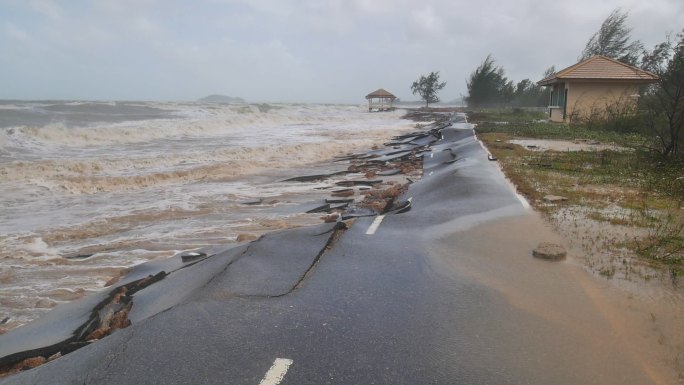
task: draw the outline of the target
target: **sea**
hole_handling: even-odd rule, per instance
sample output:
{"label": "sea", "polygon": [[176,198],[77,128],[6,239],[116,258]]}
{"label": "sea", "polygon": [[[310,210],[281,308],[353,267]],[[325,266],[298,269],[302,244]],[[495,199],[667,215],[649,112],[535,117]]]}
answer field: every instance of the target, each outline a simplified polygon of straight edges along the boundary
{"label": "sea", "polygon": [[190,250],[227,247],[272,231],[322,222],[319,214],[306,214],[302,208],[325,197],[331,182],[321,181],[304,182],[286,181],[290,177],[346,168],[334,157],[369,149],[413,128],[413,122],[402,119],[403,111],[368,113],[365,105],[292,104],[214,104],[166,102],[0,101],[0,333],[26,323],[57,306],[100,290],[129,267],[149,261],[165,258]]}

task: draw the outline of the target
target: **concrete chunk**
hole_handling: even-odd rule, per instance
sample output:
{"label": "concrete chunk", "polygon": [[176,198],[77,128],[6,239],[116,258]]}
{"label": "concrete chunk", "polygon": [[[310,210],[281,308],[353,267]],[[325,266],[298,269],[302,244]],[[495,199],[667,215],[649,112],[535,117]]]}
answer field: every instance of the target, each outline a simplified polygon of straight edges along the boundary
{"label": "concrete chunk", "polygon": [[555,261],[561,260],[565,258],[567,254],[565,248],[560,245],[546,242],[541,242],[539,246],[532,251],[533,256],[537,258]]}

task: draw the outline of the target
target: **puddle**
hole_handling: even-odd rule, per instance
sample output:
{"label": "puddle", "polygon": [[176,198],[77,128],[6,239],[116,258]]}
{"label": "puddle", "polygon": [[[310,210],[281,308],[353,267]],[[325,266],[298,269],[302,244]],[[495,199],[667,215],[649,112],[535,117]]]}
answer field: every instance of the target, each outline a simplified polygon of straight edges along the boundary
{"label": "puddle", "polygon": [[557,140],[535,139],[514,139],[509,141],[510,143],[519,145],[531,151],[545,151],[549,150],[554,151],[602,151],[606,150],[617,151],[630,151],[630,149],[613,144],[601,143],[592,141],[582,140],[568,141],[570,140]]}
{"label": "puddle", "polygon": [[498,219],[440,239],[431,245],[435,271],[451,270],[458,278],[486,288],[505,301],[510,309],[502,308],[483,303],[478,306],[491,308],[486,311],[497,320],[495,329],[487,331],[505,338],[502,350],[491,354],[501,354],[501,362],[510,365],[524,358],[508,355],[505,347],[509,344],[525,351],[525,359],[534,360],[536,354],[557,356],[559,367],[539,367],[546,377],[557,371],[560,379],[566,372],[567,367],[582,368],[582,375],[601,383],[634,383],[679,384],[684,377],[684,305],[682,297],[657,292],[653,287],[643,291],[625,290],[600,277],[593,276],[582,269],[576,261],[583,256],[570,253],[566,262],[552,262],[537,260],[531,256],[531,250],[541,242],[547,241],[567,245],[565,241],[549,227],[537,213],[532,212],[527,215]]}

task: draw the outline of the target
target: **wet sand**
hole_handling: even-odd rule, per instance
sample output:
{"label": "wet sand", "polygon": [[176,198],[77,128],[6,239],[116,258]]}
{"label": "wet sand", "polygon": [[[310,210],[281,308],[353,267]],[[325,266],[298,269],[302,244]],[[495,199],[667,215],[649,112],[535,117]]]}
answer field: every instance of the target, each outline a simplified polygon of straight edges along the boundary
{"label": "wet sand", "polygon": [[[519,319],[499,319],[502,330],[516,329],[516,334],[503,334],[504,346],[509,345],[513,352],[516,345],[536,346],[551,355],[558,354],[555,360],[559,366],[572,365],[572,355],[591,355],[593,366],[574,369],[596,372],[602,383],[633,383],[629,367],[647,375],[651,384],[684,384],[684,308],[680,299],[667,295],[657,296],[651,290],[642,295],[637,292],[624,290],[608,281],[599,279],[585,271],[576,263],[577,256],[570,254],[565,262],[550,262],[533,258],[530,251],[543,241],[565,244],[564,239],[554,232],[537,213],[530,211],[527,215],[498,219],[464,231],[457,237],[443,237],[434,243],[433,255],[449,255],[447,258],[436,257],[435,263],[452,271],[475,284],[486,286],[503,299],[511,307],[524,315]],[[529,317],[551,327],[551,331],[539,329],[537,334],[533,328],[516,328],[506,325],[529,321]],[[609,353],[618,349],[630,362],[619,361]],[[509,355],[501,358],[505,361],[525,360],[525,356],[515,357]],[[515,314],[495,309],[492,315]],[[561,368],[539,368],[552,372]],[[460,250],[456,256],[449,250]]]}

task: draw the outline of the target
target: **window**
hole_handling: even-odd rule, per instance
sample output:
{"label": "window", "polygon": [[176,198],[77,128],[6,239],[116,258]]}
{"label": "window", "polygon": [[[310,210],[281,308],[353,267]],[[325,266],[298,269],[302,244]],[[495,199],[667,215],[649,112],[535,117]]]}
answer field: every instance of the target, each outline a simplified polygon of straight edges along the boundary
{"label": "window", "polygon": [[566,102],[565,97],[566,97],[565,88],[565,83],[558,83],[553,85],[551,96],[551,101],[550,105],[556,107],[564,107]]}

